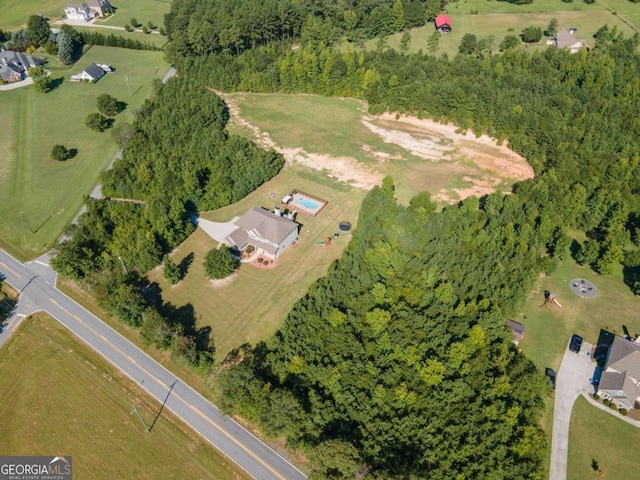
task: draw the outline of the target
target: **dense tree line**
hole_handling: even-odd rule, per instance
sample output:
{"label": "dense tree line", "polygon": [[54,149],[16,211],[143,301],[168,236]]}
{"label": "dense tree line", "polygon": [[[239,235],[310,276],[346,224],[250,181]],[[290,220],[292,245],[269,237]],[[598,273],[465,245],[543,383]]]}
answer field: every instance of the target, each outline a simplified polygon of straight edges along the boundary
{"label": "dense tree line", "polygon": [[167,48],[169,60],[174,62],[182,57],[192,55],[200,56],[225,51],[237,54],[247,49],[281,40],[290,46],[292,42],[331,45],[339,38],[345,37],[352,41],[393,33],[424,24],[426,20],[434,18],[446,4],[445,0],[370,0],[366,2],[347,0],[340,2],[327,1],[257,0],[184,0],[172,4],[171,11],[165,17],[166,31],[172,43]]}
{"label": "dense tree line", "polygon": [[153,292],[146,289],[140,274],[149,270],[193,231],[191,217],[200,210],[220,207],[244,197],[262,183],[278,173],[284,163],[283,157],[272,151],[263,151],[247,140],[226,133],[225,129],[228,118],[226,107],[217,95],[195,80],[187,78],[173,78],[164,85],[156,83],[154,96],[141,107],[134,125],[120,137],[125,138],[123,157],[103,177],[103,193],[108,196],[140,200],[133,202],[88,199],[87,210],[67,233],[67,238],[57,245],[52,264],[57,271],[68,277],[82,281],[109,312],[125,323],[141,329],[141,333],[159,347],[170,347],[195,366],[209,365],[212,358],[212,347],[206,335],[196,328],[194,314],[184,320],[182,310],[164,305]]}
{"label": "dense tree line", "polygon": [[546,442],[537,420],[544,406],[545,387],[533,364],[515,350],[504,326],[504,318],[517,312],[537,272],[546,267],[546,245],[552,235],[540,210],[529,208],[519,196],[492,195],[482,203],[473,197],[436,215],[427,194],[414,198],[408,208],[396,205],[392,183],[386,178],[382,188],[375,188],[364,201],[357,229],[345,254],[324,279],[312,286],[308,294],[294,306],[280,331],[264,345],[243,354],[243,361],[229,368],[220,380],[225,396],[249,419],[259,422],[268,433],[286,436],[291,443],[312,449],[315,478],[354,478],[355,472],[368,473],[367,478],[464,478],[529,479],[539,478]]}
{"label": "dense tree line", "polygon": [[156,51],[161,49],[150,43],[113,34],[105,35],[101,33],[92,31],[82,31],[80,33],[83,44],[96,45],[100,45],[138,50],[147,50]]}

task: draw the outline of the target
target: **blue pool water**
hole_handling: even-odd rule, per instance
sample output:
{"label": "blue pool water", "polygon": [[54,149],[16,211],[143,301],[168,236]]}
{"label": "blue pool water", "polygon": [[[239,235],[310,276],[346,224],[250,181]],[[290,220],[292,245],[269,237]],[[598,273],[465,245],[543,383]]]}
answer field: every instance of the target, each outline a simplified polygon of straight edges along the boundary
{"label": "blue pool water", "polygon": [[300,204],[306,208],[311,210],[315,210],[319,207],[319,203],[316,202],[312,200],[302,197],[297,197],[296,199],[296,203]]}

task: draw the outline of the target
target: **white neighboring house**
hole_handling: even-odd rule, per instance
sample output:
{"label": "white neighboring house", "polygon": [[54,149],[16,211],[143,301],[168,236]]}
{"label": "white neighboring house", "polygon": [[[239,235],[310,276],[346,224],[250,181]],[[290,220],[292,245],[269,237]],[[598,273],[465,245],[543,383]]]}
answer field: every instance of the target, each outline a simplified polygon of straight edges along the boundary
{"label": "white neighboring house", "polygon": [[102,64],[97,64],[93,63],[84,69],[80,74],[72,75],[71,77],[71,81],[84,81],[91,82],[95,83],[103,76],[107,73],[113,71],[113,69],[110,65]]}
{"label": "white neighboring house", "polygon": [[582,40],[575,37],[574,34],[576,30],[572,28],[568,30],[562,30],[556,33],[553,38],[546,43],[549,45],[553,45],[559,49],[567,48],[571,53],[576,53],[582,48],[586,46],[585,40]]}
{"label": "white neighboring house", "polygon": [[91,20],[94,16],[92,11],[86,3],[70,3],[65,6],[64,10],[66,15],[68,19],[73,20],[78,20],[87,21]]}
{"label": "white neighboring house", "polygon": [[274,259],[297,240],[299,224],[270,211],[258,207],[254,207],[233,222],[238,227],[225,238],[225,243],[231,247],[235,247],[240,251],[244,250],[248,245],[253,245],[267,257]]}
{"label": "white neighboring house", "polygon": [[111,11],[111,6],[109,0],[88,0],[83,3],[70,3],[65,6],[65,13],[68,19],[73,20],[89,21],[94,18],[107,16],[105,15]]}

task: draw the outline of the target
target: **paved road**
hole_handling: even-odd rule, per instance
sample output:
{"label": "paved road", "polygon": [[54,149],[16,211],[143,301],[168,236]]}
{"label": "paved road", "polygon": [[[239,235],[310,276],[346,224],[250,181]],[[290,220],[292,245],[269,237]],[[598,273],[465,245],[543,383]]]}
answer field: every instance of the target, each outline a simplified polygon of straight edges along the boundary
{"label": "paved road", "polygon": [[48,257],[44,256],[25,266],[0,249],[0,272],[8,283],[20,292],[18,307],[7,328],[0,336],[0,346],[17,326],[22,317],[37,310],[45,310],[83,341],[133,380],[165,406],[235,463],[253,477],[260,480],[302,480],[307,477],[265,444],[230,418],[224,415],[210,402],[110,327],[55,288],[55,275],[47,264]]}
{"label": "paved road", "polygon": [[555,396],[550,469],[550,480],[566,480],[569,436],[569,428],[572,410],[575,400],[584,392],[593,392],[593,388],[589,382],[592,377],[596,364],[591,362],[592,345],[584,341],[580,353],[577,354],[566,349],[560,368],[557,374]]}

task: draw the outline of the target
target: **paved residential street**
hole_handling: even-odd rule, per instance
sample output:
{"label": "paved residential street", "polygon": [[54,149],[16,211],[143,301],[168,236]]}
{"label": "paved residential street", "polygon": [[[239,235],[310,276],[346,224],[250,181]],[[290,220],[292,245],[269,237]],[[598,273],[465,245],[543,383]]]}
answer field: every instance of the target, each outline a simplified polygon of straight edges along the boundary
{"label": "paved residential street", "polygon": [[567,348],[557,375],[555,395],[550,470],[550,480],[566,480],[569,436],[569,428],[572,410],[575,400],[584,392],[593,392],[593,388],[589,382],[595,368],[595,363],[591,362],[592,345],[584,342],[579,353],[572,352]]}
{"label": "paved residential street", "polygon": [[83,341],[138,384],[147,392],[175,414],[230,459],[253,477],[260,480],[303,480],[306,476],[256,437],[230,418],[224,415],[210,402],[106,324],[55,288],[55,273],[48,264],[50,258],[46,255],[24,265],[0,249],[0,272],[6,281],[21,293],[18,304],[8,321],[8,325],[0,335],[0,347],[25,316],[39,310],[46,311]]}

